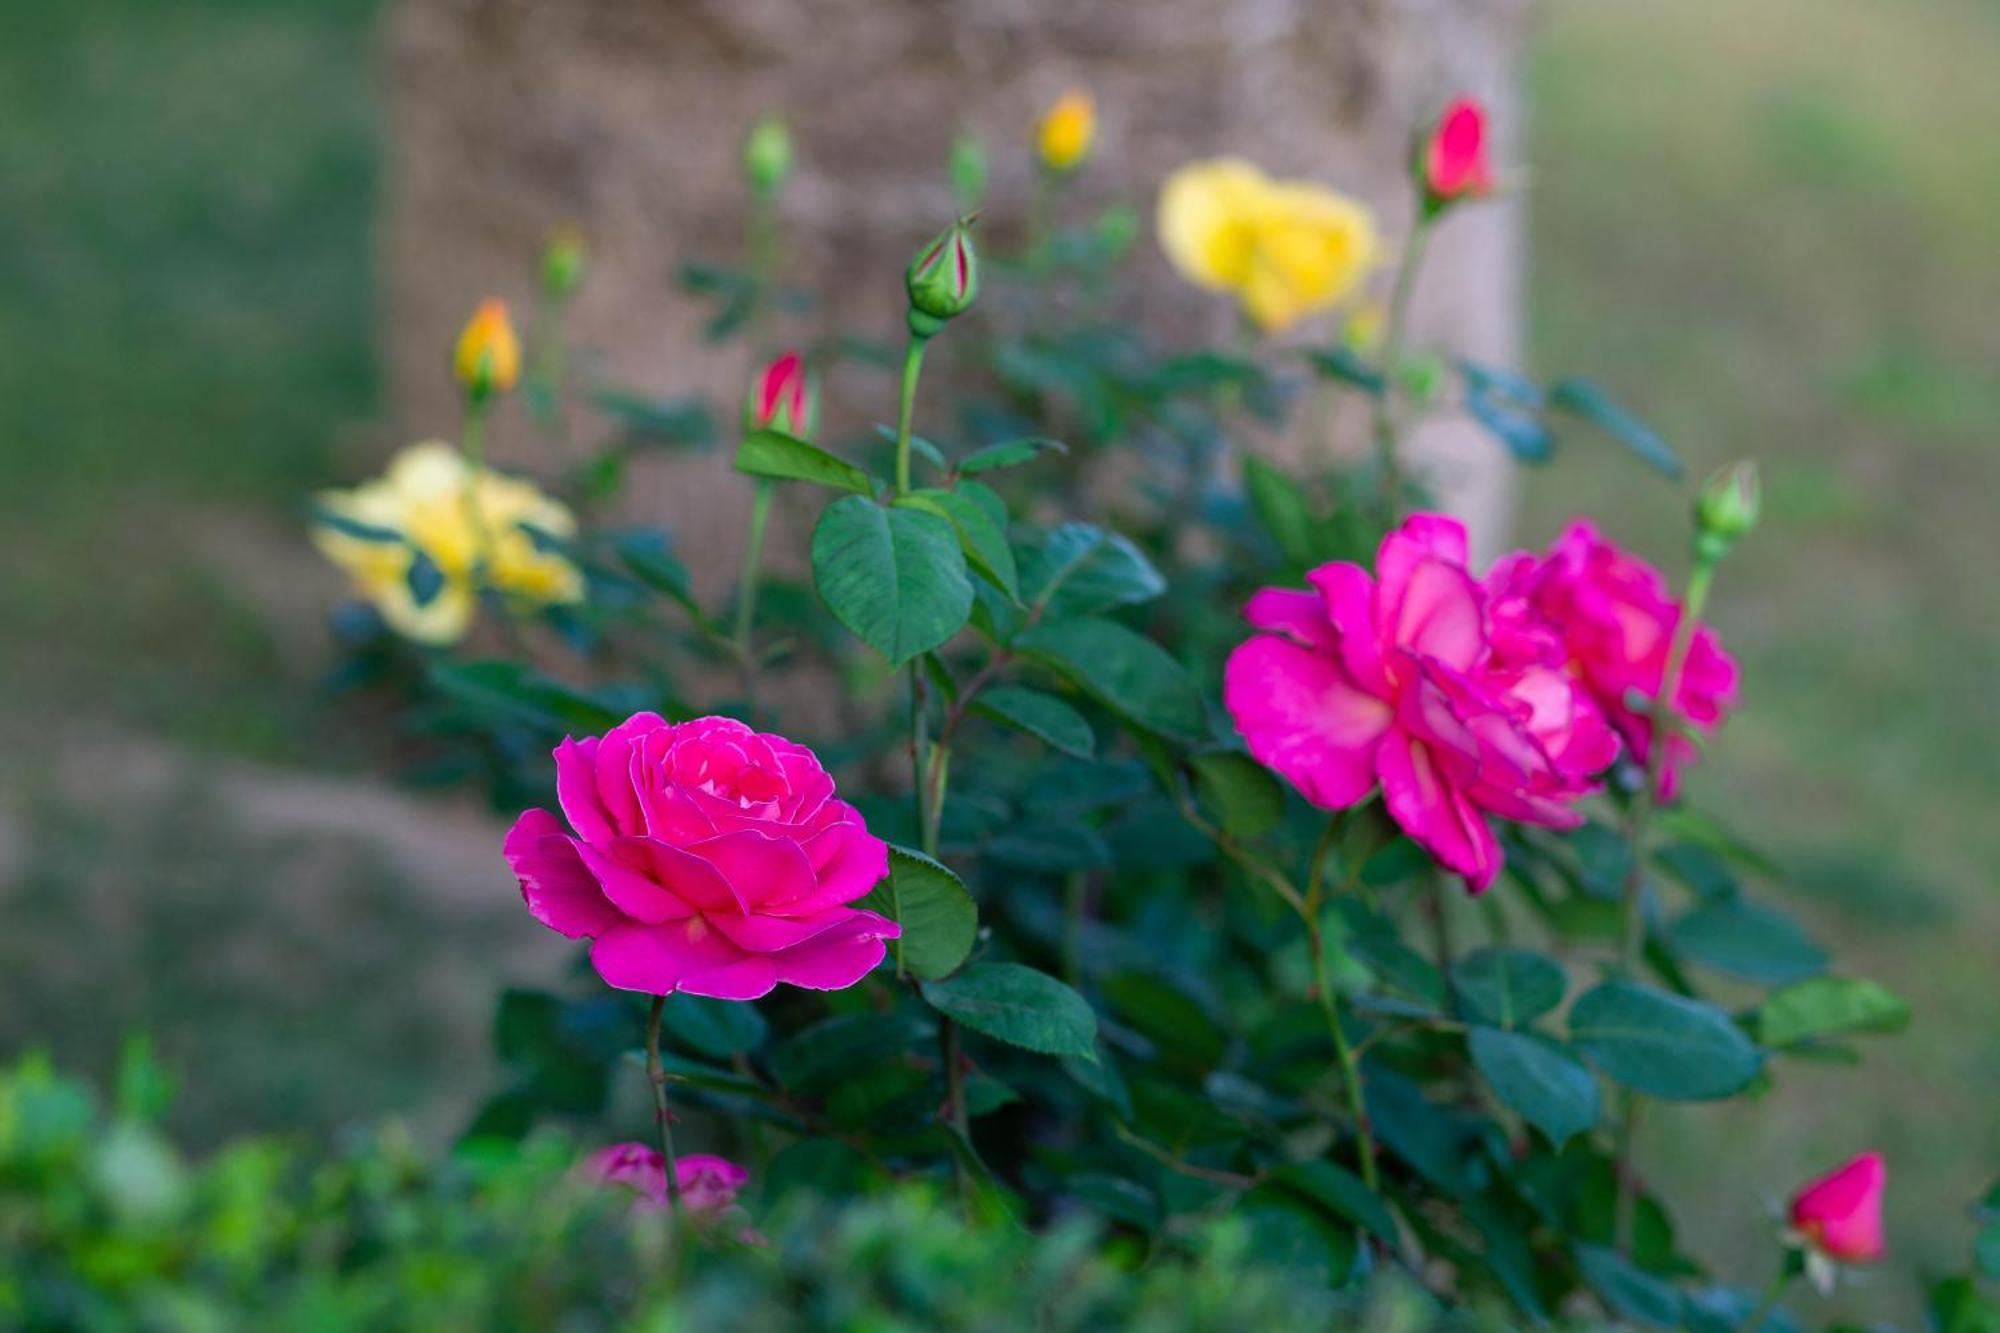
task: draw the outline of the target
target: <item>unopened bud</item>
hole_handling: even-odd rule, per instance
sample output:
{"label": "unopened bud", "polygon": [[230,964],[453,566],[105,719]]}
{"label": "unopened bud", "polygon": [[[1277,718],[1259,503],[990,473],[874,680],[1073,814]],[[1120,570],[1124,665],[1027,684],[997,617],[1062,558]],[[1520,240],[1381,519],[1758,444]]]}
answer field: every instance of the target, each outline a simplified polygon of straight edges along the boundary
{"label": "unopened bud", "polygon": [[939,331],[945,322],[969,309],[978,296],[978,258],[971,234],[972,218],[960,218],[921,249],[906,270],[905,280],[909,303],[909,326],[918,337],[930,337]]}
{"label": "unopened bud", "polygon": [[510,390],[517,382],[520,366],[520,346],[504,301],[489,299],[481,303],[459,337],[454,352],[454,372],[473,403],[482,403],[493,394]]}
{"label": "unopened bud", "polygon": [[1755,463],[1745,460],[1720,470],[1704,484],[1694,503],[1697,553],[1707,560],[1719,559],[1735,542],[1755,529],[1761,510],[1761,489],[1759,473]]}
{"label": "unopened bud", "polygon": [[794,351],[783,354],[764,367],[754,380],[745,404],[745,430],[773,429],[803,439],[810,439],[816,428],[818,401],[817,387],[801,354]]}
{"label": "unopened bud", "polygon": [[571,296],[581,283],[587,262],[587,249],[581,232],[575,228],[565,226],[552,233],[543,254],[541,268],[541,281],[546,294],[559,300]]}
{"label": "unopened bud", "polygon": [[762,193],[775,192],[789,175],[794,159],[793,142],[788,128],[782,117],[772,114],[760,119],[749,131],[743,144],[743,164],[746,178],[753,190]]}

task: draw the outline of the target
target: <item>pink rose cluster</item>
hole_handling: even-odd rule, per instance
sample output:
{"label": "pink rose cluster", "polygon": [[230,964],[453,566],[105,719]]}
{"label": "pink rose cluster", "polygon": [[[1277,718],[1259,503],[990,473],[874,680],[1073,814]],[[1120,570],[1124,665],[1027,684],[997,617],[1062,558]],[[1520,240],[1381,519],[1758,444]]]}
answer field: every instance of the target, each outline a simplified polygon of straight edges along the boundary
{"label": "pink rose cluster", "polygon": [[881,915],[849,906],[888,874],[887,845],[869,833],[859,813],[835,796],[834,782],[808,747],[718,716],[671,724],[655,714],[640,712],[600,737],[565,740],[554,752],[560,815],[536,808],[520,815],[503,846],[531,914],[564,936],[592,938],[591,963],[610,986],[656,995],[684,992],[728,1000],[755,1000],[780,983],[825,991],[850,987],[880,963],[899,926]]}
{"label": "pink rose cluster", "polygon": [[[1600,539],[1588,524],[1574,523],[1548,553],[1507,556],[1484,581],[1469,573],[1465,529],[1449,517],[1418,513],[1384,537],[1373,573],[1347,561],[1324,564],[1308,574],[1311,590],[1263,588],[1246,605],[1245,616],[1261,632],[1235,649],[1225,669],[1225,703],[1254,755],[1322,809],[1346,809],[1381,789],[1388,813],[1405,832],[1478,893],[1491,884],[1503,861],[1490,816],[1564,829],[1583,822],[1574,806],[1618,755],[1622,735],[1643,758],[1651,729],[1629,696],[1660,690],[1665,656],[1680,611],[1657,572]],[[1731,701],[1735,670],[1706,629],[1698,631],[1677,701],[1694,725],[1711,728]]]}

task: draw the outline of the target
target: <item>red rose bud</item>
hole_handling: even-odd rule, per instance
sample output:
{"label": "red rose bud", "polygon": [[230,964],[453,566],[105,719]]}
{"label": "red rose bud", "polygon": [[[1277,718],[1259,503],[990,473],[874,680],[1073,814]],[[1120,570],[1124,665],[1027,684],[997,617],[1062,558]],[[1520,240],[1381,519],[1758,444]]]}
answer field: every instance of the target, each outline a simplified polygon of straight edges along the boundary
{"label": "red rose bud", "polygon": [[771,193],[778,189],[789,175],[794,159],[793,143],[787,125],[781,117],[774,114],[760,119],[747,134],[743,147],[743,164],[746,178],[753,190],[762,193]]}
{"label": "red rose bud", "polygon": [[938,332],[946,321],[970,309],[978,294],[978,258],[971,234],[972,218],[961,218],[923,247],[906,270],[905,279],[909,302],[909,326],[915,335],[926,338]]}
{"label": "red rose bud", "polygon": [[1743,461],[1717,472],[1703,487],[1694,504],[1697,554],[1707,561],[1719,560],[1737,540],[1754,529],[1761,513],[1761,490],[1758,469],[1753,462]]}
{"label": "red rose bud", "polygon": [[1494,184],[1489,158],[1489,137],[1485,107],[1475,99],[1461,96],[1448,106],[1421,145],[1417,165],[1427,211],[1434,214],[1459,199],[1482,197],[1492,192]]}
{"label": "red rose bud", "polygon": [[745,405],[745,430],[774,429],[801,439],[809,439],[815,431],[818,402],[817,385],[808,371],[803,357],[798,352],[787,352],[766,365],[755,379]]}
{"label": "red rose bud", "polygon": [[1793,1200],[1790,1210],[1791,1228],[1810,1251],[1842,1263],[1858,1264],[1878,1261],[1885,1253],[1882,1218],[1882,1203],[1887,1171],[1880,1153],[1866,1152],[1831,1173],[1809,1184]]}

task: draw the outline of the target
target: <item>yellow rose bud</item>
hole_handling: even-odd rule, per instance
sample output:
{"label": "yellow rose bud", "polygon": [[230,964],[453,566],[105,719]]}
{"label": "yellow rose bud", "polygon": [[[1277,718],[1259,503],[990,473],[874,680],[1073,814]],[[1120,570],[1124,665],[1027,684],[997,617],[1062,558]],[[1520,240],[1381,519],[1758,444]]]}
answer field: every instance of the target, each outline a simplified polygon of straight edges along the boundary
{"label": "yellow rose bud", "polygon": [[1040,119],[1037,131],[1038,152],[1042,163],[1051,172],[1063,174],[1074,170],[1089,156],[1095,138],[1095,106],[1093,98],[1086,90],[1074,89],[1062,95]]}
{"label": "yellow rose bud", "polygon": [[459,337],[454,354],[454,373],[474,402],[482,402],[494,393],[509,391],[518,380],[521,353],[519,341],[509,317],[505,302],[489,298],[481,304]]}

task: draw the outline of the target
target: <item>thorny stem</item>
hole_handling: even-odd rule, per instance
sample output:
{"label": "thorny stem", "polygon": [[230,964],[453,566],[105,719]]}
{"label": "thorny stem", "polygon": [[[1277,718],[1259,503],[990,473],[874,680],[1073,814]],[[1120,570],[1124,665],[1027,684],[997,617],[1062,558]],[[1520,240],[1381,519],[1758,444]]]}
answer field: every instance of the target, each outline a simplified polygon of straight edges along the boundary
{"label": "thorny stem", "polygon": [[1397,451],[1403,429],[1399,365],[1407,330],[1408,309],[1433,220],[1421,210],[1405,245],[1392,286],[1380,358],[1383,386],[1374,401],[1373,431],[1381,497],[1385,511],[1392,513],[1401,484]]}
{"label": "thorny stem", "polygon": [[646,1028],[646,1072],[651,1086],[664,1162],[666,1191],[671,1215],[678,1221],[682,1210],[682,1197],[666,1093],[666,1077],[660,1055],[660,1030],[666,996],[655,996],[652,1001]]}
{"label": "thorny stem", "polygon": [[[1629,857],[1623,889],[1623,923],[1620,970],[1627,979],[1636,976],[1645,944],[1644,871],[1653,813],[1660,800],[1660,789],[1668,751],[1675,737],[1679,720],[1675,705],[1687,653],[1710,591],[1716,567],[1715,559],[1698,557],[1689,578],[1681,612],[1663,666],[1660,687],[1651,712],[1651,734],[1642,788],[1628,806],[1625,827]],[[1618,1251],[1630,1254],[1636,1202],[1636,1183],[1632,1169],[1633,1146],[1641,1111],[1641,1097],[1627,1089],[1622,1096],[1616,1143],[1614,1238]]]}

